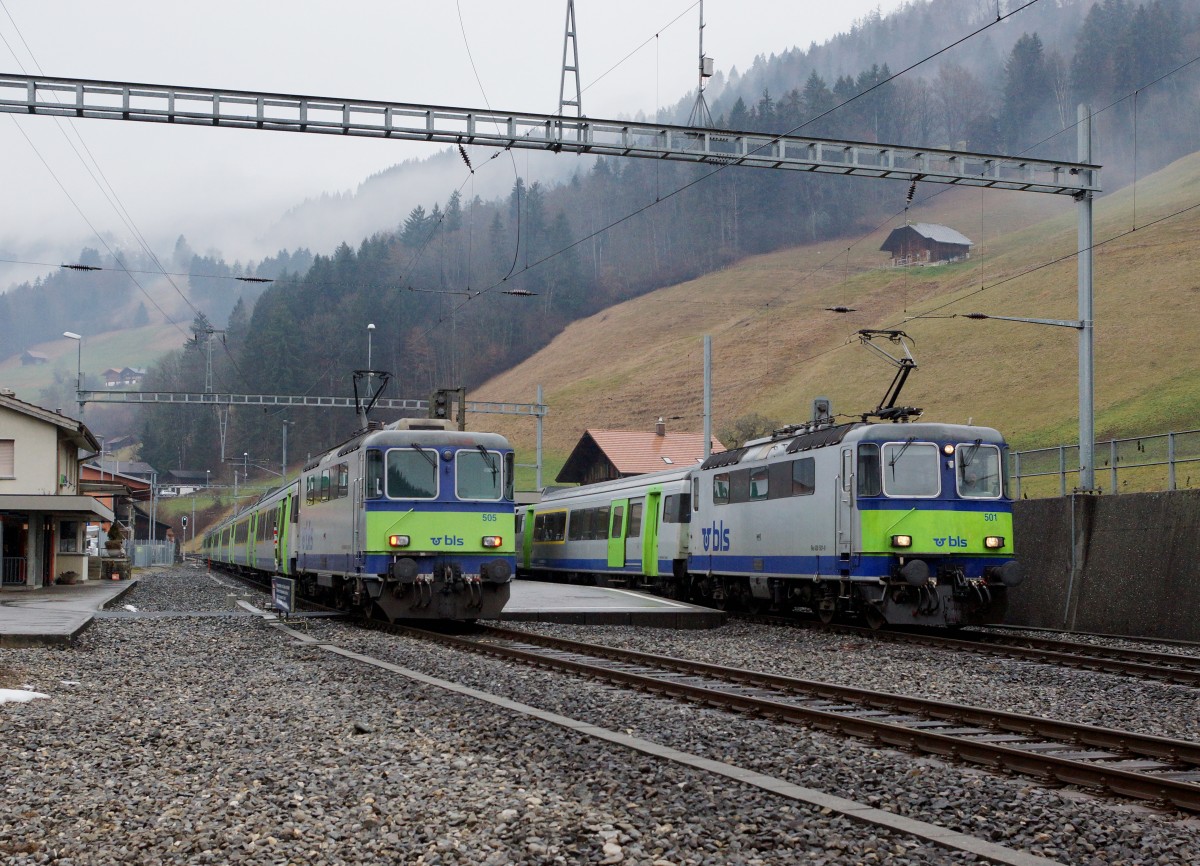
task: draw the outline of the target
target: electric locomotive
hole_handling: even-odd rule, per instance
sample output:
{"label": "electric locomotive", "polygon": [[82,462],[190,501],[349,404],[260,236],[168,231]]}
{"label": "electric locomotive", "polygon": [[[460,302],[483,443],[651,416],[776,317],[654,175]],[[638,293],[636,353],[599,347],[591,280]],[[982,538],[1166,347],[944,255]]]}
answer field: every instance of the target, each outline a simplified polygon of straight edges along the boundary
{"label": "electric locomotive", "polygon": [[309,462],[296,480],[210,530],[203,541],[206,555],[213,565],[265,577],[280,575],[295,579],[300,595],[350,610],[381,613],[389,619],[457,619],[495,618],[508,600],[514,569],[514,455],[508,441],[499,434],[457,431],[447,420],[404,420],[368,429]]}

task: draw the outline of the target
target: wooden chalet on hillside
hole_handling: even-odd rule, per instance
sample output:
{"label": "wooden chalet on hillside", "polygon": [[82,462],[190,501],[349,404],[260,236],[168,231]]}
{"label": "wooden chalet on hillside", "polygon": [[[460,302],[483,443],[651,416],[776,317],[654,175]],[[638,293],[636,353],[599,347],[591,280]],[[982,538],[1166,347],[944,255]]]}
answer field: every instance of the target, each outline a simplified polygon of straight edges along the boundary
{"label": "wooden chalet on hillside", "polygon": [[933,264],[969,259],[972,241],[954,229],[942,225],[925,223],[913,223],[892,231],[880,249],[891,254],[893,265]]}
{"label": "wooden chalet on hillside", "polygon": [[[659,419],[654,432],[601,430],[586,430],[555,479],[559,483],[595,483],[675,468],[685,468],[697,465],[704,457],[704,436],[697,433],[667,433],[664,420]],[[721,442],[714,436],[711,440],[711,453],[726,450]]]}

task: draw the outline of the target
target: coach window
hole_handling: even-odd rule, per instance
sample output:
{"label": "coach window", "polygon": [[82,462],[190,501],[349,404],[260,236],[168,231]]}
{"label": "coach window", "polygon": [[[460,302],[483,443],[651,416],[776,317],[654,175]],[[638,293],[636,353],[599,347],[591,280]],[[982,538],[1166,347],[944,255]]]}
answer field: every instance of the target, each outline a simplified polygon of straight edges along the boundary
{"label": "coach window", "polygon": [[533,541],[538,542],[563,542],[566,525],[567,512],[563,511],[546,513],[536,514],[534,524],[534,530]]}
{"label": "coach window", "polygon": [[884,492],[889,496],[905,496],[928,497],[936,496],[940,489],[938,446],[931,443],[916,443],[910,439],[904,442],[885,444],[882,449],[883,477]]}
{"label": "coach window", "polygon": [[713,476],[713,503],[719,505],[729,503],[729,485],[730,477],[728,473],[720,473]]}
{"label": "coach window", "polygon": [[612,509],[611,538],[622,538],[623,532],[624,506],[616,506]]}
{"label": "coach window", "polygon": [[383,452],[376,450],[368,450],[366,457],[366,485],[365,496],[369,499],[381,498],[384,493],[384,461]]}
{"label": "coach window", "polygon": [[394,499],[431,499],[436,497],[438,490],[437,467],[437,452],[427,448],[422,450],[410,449],[392,449],[387,452],[387,495]]}
{"label": "coach window", "polygon": [[609,524],[610,510],[610,506],[603,506],[593,509],[592,519],[590,532],[588,536],[589,540],[603,540],[607,538],[607,533]]}
{"label": "coach window", "polygon": [[584,540],[588,527],[590,516],[588,509],[581,509],[569,512],[567,536],[568,540],[577,541]]}
{"label": "coach window", "polygon": [[752,500],[766,499],[768,495],[768,469],[765,465],[751,470],[749,481],[750,485],[749,492],[749,498]]}
{"label": "coach window", "polygon": [[342,498],[348,496],[349,476],[349,468],[347,463],[338,464],[337,471],[337,498]]}
{"label": "coach window", "polygon": [[872,443],[858,445],[857,494],[861,496],[877,496],[881,493],[880,478],[880,458],[879,445]]}
{"label": "coach window", "polygon": [[681,494],[673,494],[665,496],[663,500],[663,523],[690,523],[690,496],[687,492]]}
{"label": "coach window", "polygon": [[640,500],[630,503],[629,518],[629,524],[626,538],[635,538],[641,536],[641,529],[643,506],[643,501]]}

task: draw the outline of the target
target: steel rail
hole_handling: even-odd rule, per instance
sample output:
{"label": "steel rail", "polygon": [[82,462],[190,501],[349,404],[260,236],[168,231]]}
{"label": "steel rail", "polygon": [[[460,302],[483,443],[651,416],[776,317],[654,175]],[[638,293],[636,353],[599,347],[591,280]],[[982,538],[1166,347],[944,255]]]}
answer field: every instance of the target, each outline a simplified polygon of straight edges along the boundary
{"label": "steel rail", "polygon": [[1092,644],[1027,637],[972,633],[970,638],[961,633],[956,637],[920,632],[880,630],[837,623],[827,625],[811,621],[774,617],[763,617],[756,620],[848,634],[854,634],[875,639],[937,647],[953,650],[1006,656],[1116,674],[1124,674],[1189,686],[1200,686],[1200,657],[1180,654],[1100,646]]}
{"label": "steel rail", "polygon": [[[756,672],[494,628],[475,638],[465,638],[403,627],[399,631],[464,649],[617,682],[631,687],[818,728],[918,752],[949,757],[1064,783],[1106,790],[1116,794],[1190,811],[1200,811],[1200,784],[1115,766],[1090,763],[1041,751],[1068,751],[1085,746],[1187,765],[1182,772],[1188,775],[1200,766],[1200,744],[941,702]],[[772,697],[727,691],[731,679],[735,685],[778,689],[817,703],[833,701],[835,706],[799,705]],[[896,717],[919,714],[950,730],[931,730],[928,721],[910,719],[911,728]],[[664,677],[663,668],[674,674],[711,679],[699,684]],[[1036,737],[1052,742],[1013,745],[1014,740]],[[587,660],[551,655],[544,651],[591,657]],[[1121,760],[1121,754],[1102,754],[1097,759]],[[713,678],[727,681],[724,690]],[[597,665],[597,656],[609,664]]]}

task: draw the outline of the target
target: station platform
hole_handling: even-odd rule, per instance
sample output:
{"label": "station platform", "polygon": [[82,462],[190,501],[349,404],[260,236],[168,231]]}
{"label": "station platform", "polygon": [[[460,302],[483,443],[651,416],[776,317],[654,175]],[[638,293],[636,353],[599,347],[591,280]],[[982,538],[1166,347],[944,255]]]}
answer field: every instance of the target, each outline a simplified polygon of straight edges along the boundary
{"label": "station platform", "polygon": [[[617,625],[687,629],[713,628],[725,624],[725,612],[623,589],[515,580],[510,599],[500,616],[500,621],[556,623],[582,625]],[[91,623],[97,612],[135,587],[139,582],[137,577],[131,580],[90,582],[73,585],[58,585],[34,589],[11,589],[0,592],[0,647],[17,648],[68,644]]]}
{"label": "station platform", "polygon": [[72,585],[57,585],[32,589],[7,589],[0,593],[0,647],[17,648],[68,644],[89,625],[97,611],[134,588],[138,582],[136,578],[131,580],[90,582]]}
{"label": "station platform", "polygon": [[557,623],[581,625],[618,625],[691,629],[715,628],[726,623],[726,613],[720,611],[624,589],[551,583],[539,581],[513,580],[510,599],[499,616],[500,621]]}

